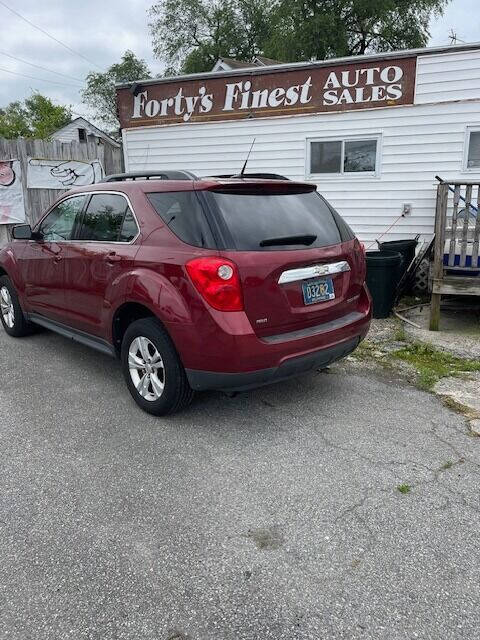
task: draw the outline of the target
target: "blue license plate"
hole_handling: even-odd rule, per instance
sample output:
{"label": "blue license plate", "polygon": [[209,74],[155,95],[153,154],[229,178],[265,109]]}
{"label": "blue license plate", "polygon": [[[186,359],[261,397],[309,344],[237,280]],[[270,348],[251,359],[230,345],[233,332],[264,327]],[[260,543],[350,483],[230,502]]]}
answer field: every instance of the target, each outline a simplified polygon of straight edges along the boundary
{"label": "blue license plate", "polygon": [[335,299],[335,294],[333,280],[330,278],[322,280],[315,280],[302,283],[303,296],[305,305],[308,305],[324,301]]}

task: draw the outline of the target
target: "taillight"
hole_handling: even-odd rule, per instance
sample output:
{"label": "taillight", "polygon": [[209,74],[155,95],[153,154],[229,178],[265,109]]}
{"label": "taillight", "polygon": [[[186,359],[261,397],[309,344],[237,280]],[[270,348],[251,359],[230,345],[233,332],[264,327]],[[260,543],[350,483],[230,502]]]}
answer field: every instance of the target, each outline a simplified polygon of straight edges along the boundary
{"label": "taillight", "polygon": [[213,308],[223,311],[239,311],[243,310],[243,299],[240,281],[237,266],[231,261],[223,258],[213,257],[195,258],[186,264],[186,269],[193,283],[197,290],[202,296]]}

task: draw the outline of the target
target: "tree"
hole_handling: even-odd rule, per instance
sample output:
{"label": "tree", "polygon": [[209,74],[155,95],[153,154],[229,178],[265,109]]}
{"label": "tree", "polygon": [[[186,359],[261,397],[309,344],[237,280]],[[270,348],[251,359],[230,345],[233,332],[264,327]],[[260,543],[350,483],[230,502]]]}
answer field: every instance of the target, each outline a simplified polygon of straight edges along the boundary
{"label": "tree", "polygon": [[83,102],[91,108],[96,116],[106,128],[119,128],[116,109],[116,97],[115,84],[151,78],[151,73],[144,60],[137,58],[132,51],[127,50],[123,55],[120,62],[109,67],[106,72],[90,72],[86,78],[86,86],[82,92]]}
{"label": "tree", "polygon": [[319,59],[426,46],[429,37],[428,26],[432,16],[441,14],[449,0],[270,0],[159,0],[150,10],[154,54],[167,63],[169,72],[196,72],[209,71],[219,57],[231,57],[249,62],[258,54],[287,62]]}
{"label": "tree", "polygon": [[440,15],[449,0],[278,0],[275,13],[275,27],[269,40],[264,44],[266,55],[280,58],[286,61],[321,59],[344,56],[359,55],[370,52],[379,52],[424,47],[428,43],[429,35],[428,27],[432,16]]}
{"label": "tree", "polygon": [[22,102],[16,101],[9,104],[4,109],[0,109],[0,138],[13,139],[19,137],[31,137],[31,132],[27,122],[27,116],[25,107]]}
{"label": "tree", "polygon": [[27,118],[30,123],[33,133],[32,137],[43,139],[48,138],[53,132],[71,122],[72,118],[72,113],[70,108],[62,105],[54,105],[50,99],[38,93],[34,93],[31,97],[25,100],[25,105],[27,113]]}
{"label": "tree", "polygon": [[262,51],[262,43],[269,38],[271,29],[270,10],[271,3],[265,0],[162,0],[150,8],[150,28],[153,40],[154,53],[159,58],[167,62],[166,74],[181,73],[192,73],[210,70],[219,57],[231,57],[241,60],[250,60]]}
{"label": "tree", "polygon": [[70,108],[62,105],[55,105],[49,98],[38,93],[34,93],[22,102],[16,101],[9,104],[4,109],[0,109],[0,136],[9,139],[22,137],[46,139],[56,130],[71,122],[72,116]]}

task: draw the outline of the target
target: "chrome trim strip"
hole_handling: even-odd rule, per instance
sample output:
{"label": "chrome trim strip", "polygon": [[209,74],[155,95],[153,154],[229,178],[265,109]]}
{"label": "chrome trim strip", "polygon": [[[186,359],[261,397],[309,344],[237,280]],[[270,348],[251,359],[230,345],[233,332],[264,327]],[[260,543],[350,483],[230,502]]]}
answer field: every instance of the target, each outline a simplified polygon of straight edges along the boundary
{"label": "chrome trim strip", "polygon": [[280,276],[278,282],[279,284],[283,284],[296,281],[309,279],[321,276],[330,275],[337,273],[346,272],[350,271],[350,267],[347,261],[340,261],[335,263],[319,264],[303,268],[288,270],[283,272]]}
{"label": "chrome trim strip", "polygon": [[358,311],[354,311],[334,320],[315,326],[286,333],[260,337],[260,340],[265,343],[272,344],[276,344],[311,337],[349,326],[362,319],[366,319],[366,315]]}

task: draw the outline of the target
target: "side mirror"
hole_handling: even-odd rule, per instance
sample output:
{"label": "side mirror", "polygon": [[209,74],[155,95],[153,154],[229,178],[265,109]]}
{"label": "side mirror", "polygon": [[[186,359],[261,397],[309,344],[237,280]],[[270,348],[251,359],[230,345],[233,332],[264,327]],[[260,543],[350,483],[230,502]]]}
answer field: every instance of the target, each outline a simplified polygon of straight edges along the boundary
{"label": "side mirror", "polygon": [[43,238],[42,232],[36,231],[34,232],[28,224],[13,226],[12,233],[12,238],[18,240],[30,240],[41,241]]}
{"label": "side mirror", "polygon": [[32,231],[30,225],[26,224],[18,225],[12,228],[12,238],[18,240],[27,240],[32,239]]}

